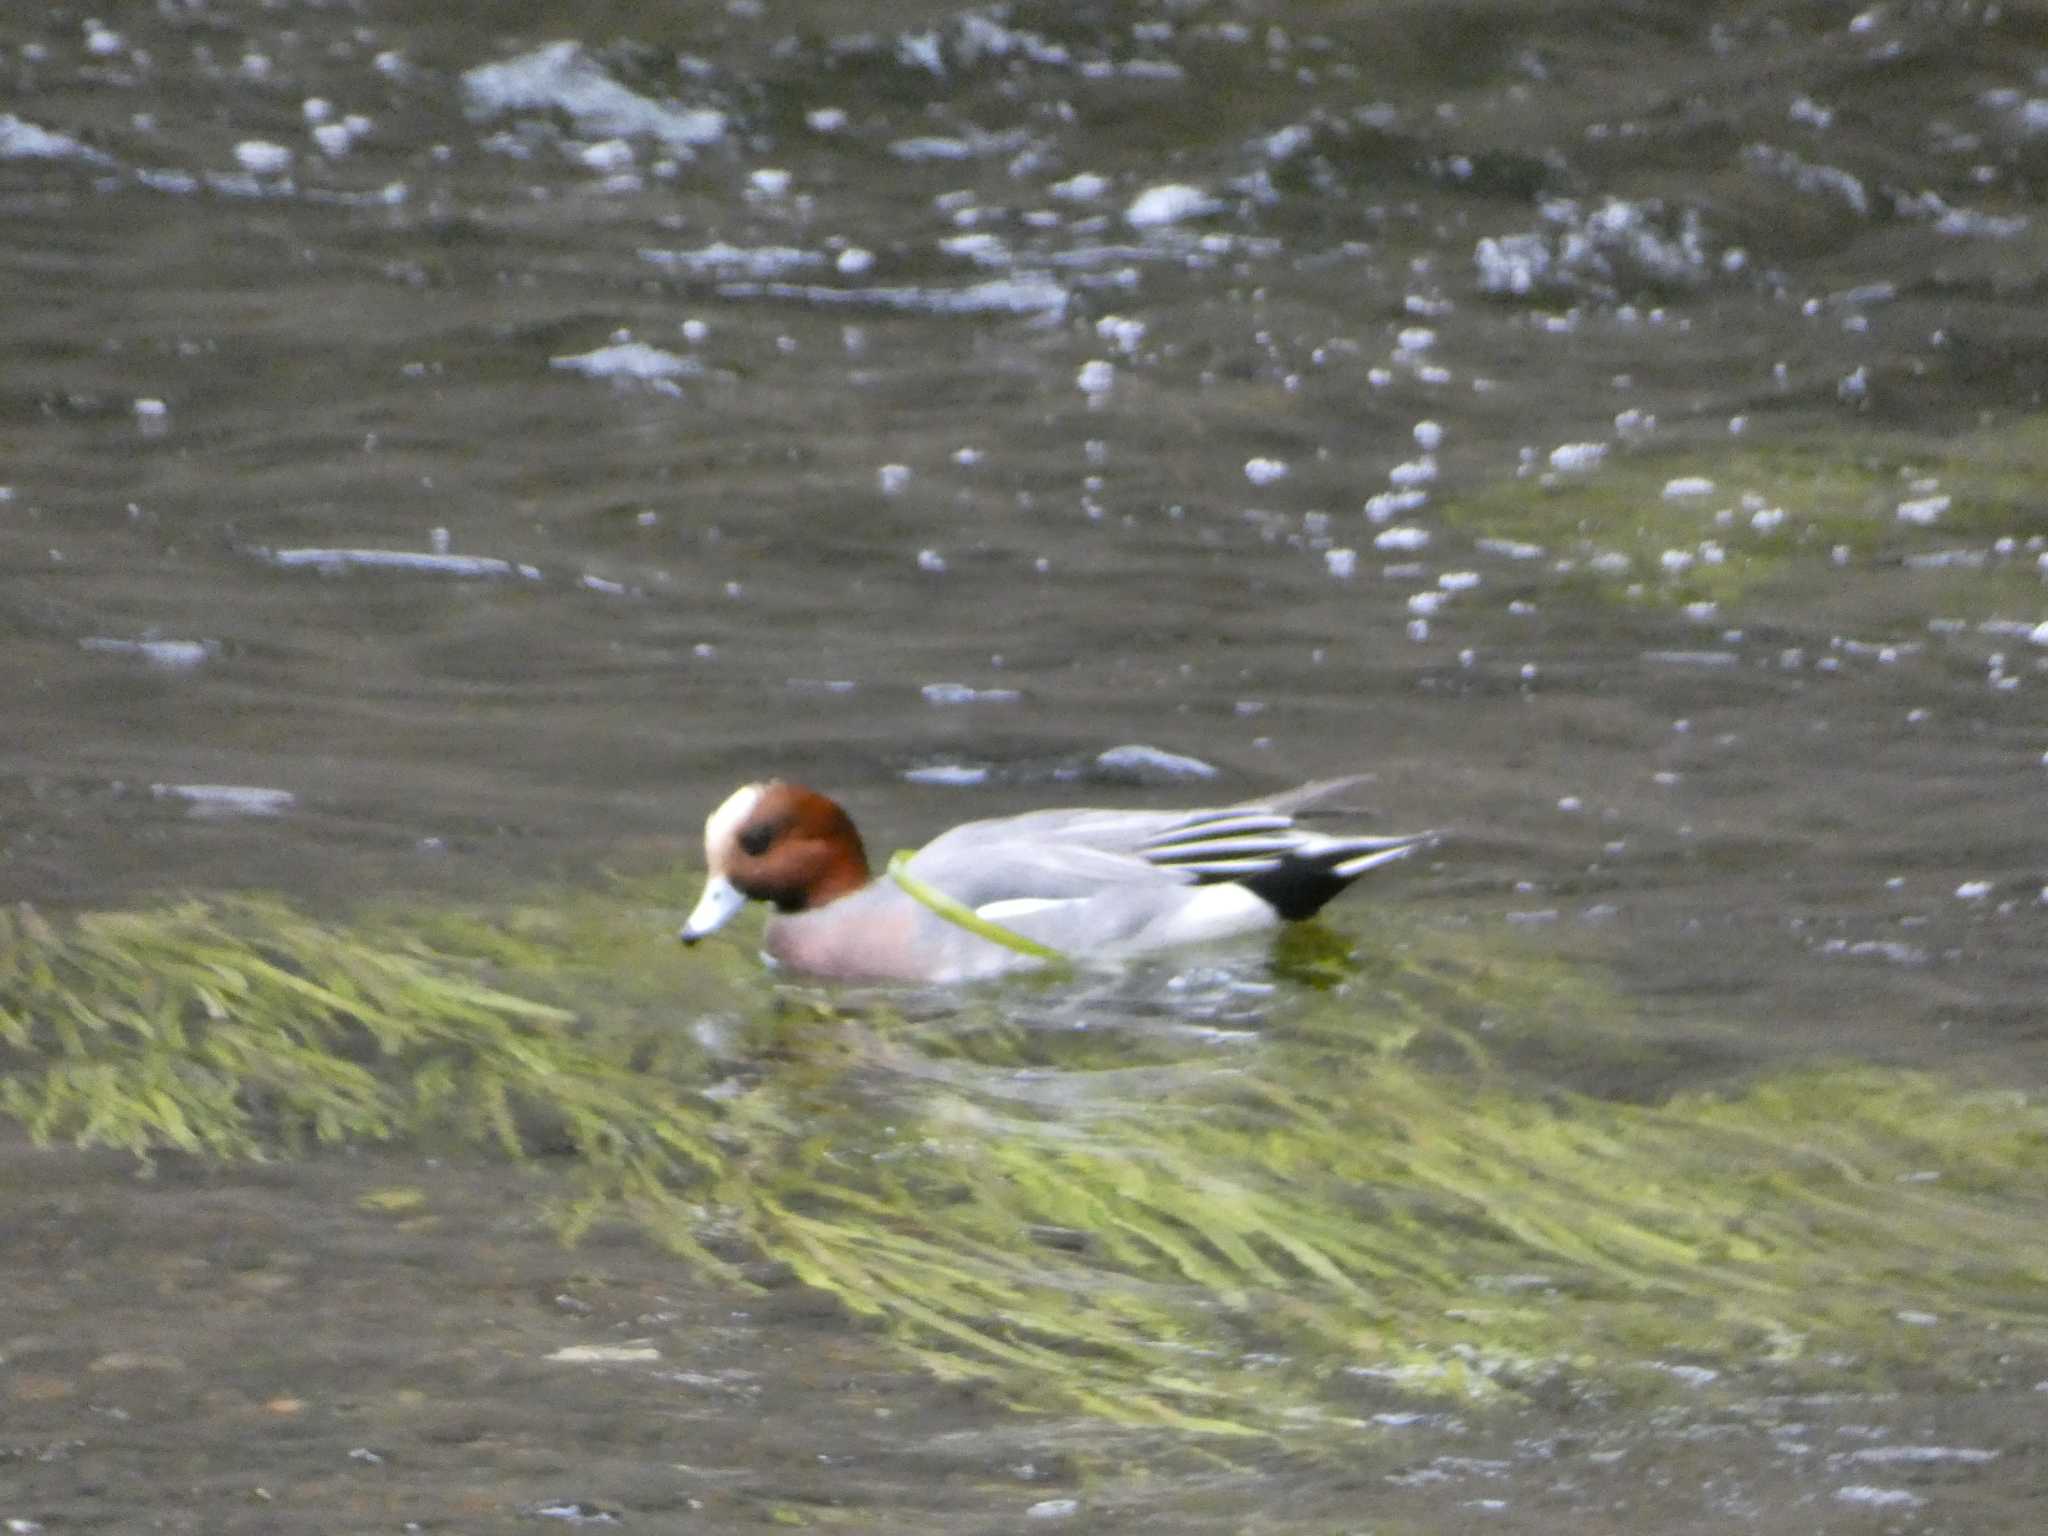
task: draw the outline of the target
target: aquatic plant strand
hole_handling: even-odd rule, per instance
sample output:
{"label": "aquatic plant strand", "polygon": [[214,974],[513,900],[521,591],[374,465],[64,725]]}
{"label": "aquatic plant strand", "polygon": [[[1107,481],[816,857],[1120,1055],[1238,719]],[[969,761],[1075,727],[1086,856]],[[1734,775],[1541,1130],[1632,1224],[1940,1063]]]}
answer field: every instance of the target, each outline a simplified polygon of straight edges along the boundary
{"label": "aquatic plant strand", "polygon": [[[554,1216],[566,1236],[619,1219],[730,1284],[734,1238],[842,1303],[936,1375],[987,1382],[1011,1400],[1193,1435],[1275,1435],[1301,1445],[1355,1432],[1362,1398],[1510,1395],[1560,1375],[1642,1394],[1679,1389],[1645,1364],[1670,1360],[1868,1384],[1899,1368],[1970,1370],[1971,1350],[2048,1349],[2048,1112],[2022,1097],[1861,1066],[1810,1066],[1745,1086],[1643,1106],[1523,1081],[1502,1063],[1525,1041],[1589,1065],[1642,1052],[1616,999],[1545,957],[1492,950],[1475,935],[1379,924],[1387,944],[1353,959],[1281,949],[1278,964],[1311,976],[1227,1046],[1153,1016],[1087,1004],[1084,986],[983,992],[914,1022],[794,990],[768,996],[751,968],[681,967],[657,903],[626,890],[486,916],[423,910],[342,928],[267,901],[200,902],[53,922],[24,907],[0,913],[0,1109],[41,1140],[246,1160],[364,1139],[467,1144],[519,1159],[547,1149]],[[740,1035],[719,1055],[681,1022],[729,1011]],[[1943,1318],[1940,1330],[1897,1324],[1906,1309]]]}
{"label": "aquatic plant strand", "polygon": [[947,921],[975,935],[1016,953],[1057,965],[1069,964],[1069,959],[1063,952],[1022,935],[981,915],[910,872],[908,866],[915,850],[903,849],[893,854],[887,866],[887,873],[907,894]]}

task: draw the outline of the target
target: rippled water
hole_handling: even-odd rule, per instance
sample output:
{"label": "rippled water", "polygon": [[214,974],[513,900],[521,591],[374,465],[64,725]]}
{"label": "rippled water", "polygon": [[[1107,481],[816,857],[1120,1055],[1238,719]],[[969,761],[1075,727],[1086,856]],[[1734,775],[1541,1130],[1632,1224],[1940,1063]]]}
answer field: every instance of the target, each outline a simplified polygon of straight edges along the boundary
{"label": "rippled water", "polygon": [[[0,896],[57,911],[257,887],[335,914],[388,897],[489,899],[695,857],[700,817],[742,778],[787,773],[840,794],[880,849],[1053,797],[1153,804],[1365,769],[1386,822],[1451,828],[1439,857],[1332,911],[1340,932],[1371,933],[1375,901],[1619,976],[1646,1058],[1556,1063],[1556,1080],[1634,1100],[1835,1056],[2039,1091],[2048,1072],[2048,532],[2040,410],[2048,35],[2017,6],[728,5],[493,8],[491,19],[379,4],[178,4],[0,16]],[[211,1529],[393,1524],[530,1528],[555,1502],[657,1529],[695,1513],[956,1530],[1462,1525],[1493,1509],[1531,1529],[2027,1529],[2035,1378],[1660,1419],[1538,1398],[1503,1416],[1383,1424],[1351,1476],[1275,1454],[1224,1476],[1189,1458],[1098,1460],[1087,1422],[1025,1419],[912,1372],[802,1287],[728,1297],[631,1241],[565,1252],[512,1218],[405,1231],[351,1203],[375,1177],[344,1159],[128,1184],[122,1167],[8,1145],[9,1290],[34,1304],[0,1316],[0,1515],[65,1530],[179,1506]],[[686,1373],[540,1368],[585,1303]],[[437,1200],[486,1212],[520,1177],[488,1168],[438,1172]],[[1137,742],[1214,767],[1202,782],[1098,755]]]}

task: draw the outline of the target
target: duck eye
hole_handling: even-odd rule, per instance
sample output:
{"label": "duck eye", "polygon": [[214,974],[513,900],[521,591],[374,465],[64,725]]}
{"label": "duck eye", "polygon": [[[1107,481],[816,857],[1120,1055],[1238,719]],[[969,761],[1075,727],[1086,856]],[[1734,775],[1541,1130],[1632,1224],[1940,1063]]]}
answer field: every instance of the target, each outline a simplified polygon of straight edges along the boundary
{"label": "duck eye", "polygon": [[751,824],[738,834],[737,841],[742,851],[753,858],[765,854],[782,829],[777,822]]}

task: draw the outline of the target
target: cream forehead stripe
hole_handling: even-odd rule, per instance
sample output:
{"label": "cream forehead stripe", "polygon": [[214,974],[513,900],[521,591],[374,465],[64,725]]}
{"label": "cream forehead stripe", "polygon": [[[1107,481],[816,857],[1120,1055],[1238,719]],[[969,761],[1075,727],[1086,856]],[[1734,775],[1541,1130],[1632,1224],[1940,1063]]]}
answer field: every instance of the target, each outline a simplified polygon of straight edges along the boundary
{"label": "cream forehead stripe", "polygon": [[764,785],[756,783],[743,786],[728,797],[707,819],[705,829],[705,846],[707,866],[715,872],[724,865],[723,852],[735,842],[739,831],[753,812],[763,792]]}

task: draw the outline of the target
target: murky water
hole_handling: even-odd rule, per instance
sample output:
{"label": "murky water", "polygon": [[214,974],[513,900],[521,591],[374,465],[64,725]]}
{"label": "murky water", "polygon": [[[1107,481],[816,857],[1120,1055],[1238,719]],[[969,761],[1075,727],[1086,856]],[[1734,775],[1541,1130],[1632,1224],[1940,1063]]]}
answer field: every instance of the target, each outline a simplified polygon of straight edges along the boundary
{"label": "murky water", "polygon": [[[1065,798],[1159,804],[1364,769],[1388,825],[1450,828],[1442,853],[1332,910],[1333,929],[1370,941],[1377,911],[1609,977],[1625,999],[1633,1052],[1523,1039],[1519,1081],[1632,1105],[1837,1059],[2038,1093],[2048,1079],[2048,443],[2039,422],[2048,34],[2024,7],[1126,5],[968,9],[900,4],[456,8],[178,3],[0,15],[0,896],[54,913],[256,888],[330,915],[395,901],[511,902],[695,858],[700,818],[740,779],[784,773],[838,793],[882,850],[966,818]],[[1695,1408],[1534,1390],[1503,1404],[1368,1404],[1343,1454],[1272,1447],[1214,1463],[1196,1438],[1011,1410],[1001,1392],[944,1384],[808,1286],[728,1287],[620,1229],[557,1245],[527,1172],[380,1151],[133,1181],[129,1164],[6,1143],[0,1517],[61,1529],[533,1529],[550,1517],[675,1530],[808,1523],[933,1530],[1444,1529],[1497,1517],[1531,1530],[2034,1529],[2048,1397],[2040,1273],[2014,1279],[2005,1354],[1877,1371],[1819,1396],[1750,1388]],[[1299,981],[1251,956],[1231,975],[1269,991],[1240,1018],[1165,985],[1087,1000],[1105,1037],[1144,1056],[1153,1031],[1285,1027]],[[775,985],[717,957],[675,961],[674,1028],[716,1034]],[[1214,781],[1134,783],[1096,757],[1129,742],[1203,759]],[[428,1217],[358,1199],[422,1185]]]}

